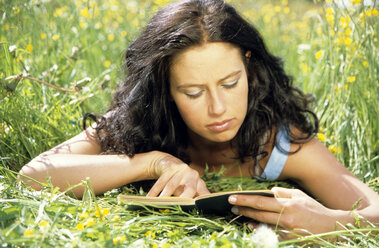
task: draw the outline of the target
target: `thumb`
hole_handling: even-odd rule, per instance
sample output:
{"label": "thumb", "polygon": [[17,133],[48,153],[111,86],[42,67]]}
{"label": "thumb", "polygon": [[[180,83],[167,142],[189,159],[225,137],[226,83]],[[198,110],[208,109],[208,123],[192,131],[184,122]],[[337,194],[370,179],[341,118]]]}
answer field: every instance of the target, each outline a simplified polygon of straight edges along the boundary
{"label": "thumb", "polygon": [[270,190],[274,193],[276,199],[277,198],[292,198],[292,197],[294,194],[294,189],[290,189],[281,187],[274,187]]}

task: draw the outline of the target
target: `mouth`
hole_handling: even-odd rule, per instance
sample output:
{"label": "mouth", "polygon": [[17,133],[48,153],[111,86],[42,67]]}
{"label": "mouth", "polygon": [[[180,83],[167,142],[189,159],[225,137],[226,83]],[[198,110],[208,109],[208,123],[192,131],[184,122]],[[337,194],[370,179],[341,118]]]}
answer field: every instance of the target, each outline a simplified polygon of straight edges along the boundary
{"label": "mouth", "polygon": [[230,127],[232,123],[232,119],[228,119],[230,120],[226,120],[221,122],[217,122],[207,125],[206,127],[212,131],[217,132],[222,132],[226,130]]}

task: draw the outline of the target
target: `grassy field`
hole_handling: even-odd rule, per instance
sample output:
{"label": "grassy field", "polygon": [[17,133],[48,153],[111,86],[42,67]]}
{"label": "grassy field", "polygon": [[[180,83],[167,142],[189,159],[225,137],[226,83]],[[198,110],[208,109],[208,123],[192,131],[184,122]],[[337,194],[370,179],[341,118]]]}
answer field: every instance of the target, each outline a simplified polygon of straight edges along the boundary
{"label": "grassy field", "polygon": [[[82,115],[87,112],[103,114],[117,84],[122,77],[122,61],[126,47],[141,32],[141,28],[152,16],[159,7],[171,1],[165,0],[75,0],[60,1],[20,0],[0,0],[0,234],[0,242],[5,247],[102,247],[107,246],[158,247],[262,247],[261,237],[269,234],[250,230],[247,226],[229,216],[205,216],[194,213],[186,213],[178,209],[163,211],[130,211],[115,199],[119,192],[140,192],[139,188],[125,187],[108,192],[103,196],[93,197],[89,181],[81,183],[87,186],[87,193],[83,200],[75,200],[48,184],[44,185],[44,191],[36,192],[22,185],[17,179],[17,171],[32,158],[55,145],[80,132]],[[243,15],[257,25],[272,52],[284,58],[286,70],[294,77],[295,84],[308,93],[313,93],[316,99],[314,108],[321,121],[321,129],[318,137],[346,167],[379,193],[379,79],[378,38],[379,22],[377,6],[365,6],[358,0],[354,0],[349,8],[338,7],[334,1],[319,2],[315,4],[309,1],[265,1],[233,0],[229,1],[240,9]],[[279,242],[280,246],[302,247],[308,245],[332,247],[379,247],[378,226],[362,227],[356,225],[339,232],[305,237]],[[275,184],[259,183],[242,178],[224,178],[217,174],[206,174],[208,188],[215,191],[241,189],[269,188]],[[328,237],[338,233],[341,238],[337,241],[328,241]],[[285,186],[284,182],[276,183]]]}

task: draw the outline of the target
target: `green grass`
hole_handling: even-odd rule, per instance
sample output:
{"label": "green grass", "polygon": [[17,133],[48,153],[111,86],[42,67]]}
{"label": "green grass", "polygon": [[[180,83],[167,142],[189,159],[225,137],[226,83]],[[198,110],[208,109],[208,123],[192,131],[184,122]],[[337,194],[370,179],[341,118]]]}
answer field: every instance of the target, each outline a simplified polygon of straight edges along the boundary
{"label": "green grass", "polygon": [[[82,115],[87,112],[103,113],[118,82],[122,76],[122,60],[126,47],[141,31],[140,27],[146,23],[160,5],[169,1],[107,1],[103,0],[73,1],[42,1],[0,0],[0,131],[0,199],[0,242],[9,246],[49,246],[98,247],[118,245],[125,246],[147,247],[192,246],[250,247],[256,245],[252,232],[247,226],[231,217],[204,216],[175,209],[165,212],[147,210],[137,212],[129,211],[115,199],[119,192],[140,192],[128,187],[111,191],[102,196],[94,197],[91,193],[89,182],[82,182],[88,186],[87,196],[82,200],[75,200],[47,184],[41,192],[35,192],[22,185],[17,179],[15,172],[36,155],[80,132]],[[314,94],[316,99],[315,110],[321,121],[321,132],[318,136],[345,166],[379,193],[379,149],[378,84],[379,80],[378,39],[379,22],[377,13],[359,4],[353,9],[340,9],[333,5],[313,4],[308,1],[290,1],[288,6],[279,1],[244,1],[234,1],[245,17],[255,23],[264,36],[271,51],[284,58],[286,70],[294,77],[295,84],[308,93]],[[342,238],[338,241],[328,241],[328,237],[336,233],[309,236],[282,242],[278,245],[300,247],[309,244],[331,247],[339,246],[378,247],[378,227],[361,228],[351,226],[338,233]],[[243,178],[223,178],[218,175],[207,176],[208,186],[215,191],[236,189],[269,188],[272,184],[257,183]],[[41,81],[55,85],[58,89],[45,85]]]}

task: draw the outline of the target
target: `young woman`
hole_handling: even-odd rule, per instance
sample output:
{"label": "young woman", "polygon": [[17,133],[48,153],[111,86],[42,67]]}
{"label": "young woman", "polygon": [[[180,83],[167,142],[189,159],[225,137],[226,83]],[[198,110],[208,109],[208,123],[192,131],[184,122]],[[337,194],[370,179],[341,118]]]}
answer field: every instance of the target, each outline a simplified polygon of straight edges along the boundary
{"label": "young woman", "polygon": [[[95,193],[101,193],[128,183],[150,179],[158,179],[149,192],[149,196],[176,196],[189,197],[209,193],[204,182],[201,178],[206,164],[213,170],[219,170],[222,165],[227,168],[225,176],[241,176],[272,180],[290,179],[302,186],[313,198],[297,189],[273,188],[276,198],[241,195],[229,197],[229,201],[234,205],[233,213],[287,229],[300,228],[316,233],[335,230],[341,224],[354,223],[354,215],[361,216],[374,223],[379,222],[379,196],[342,166],[328,150],[313,137],[319,127],[317,117],[310,109],[311,98],[292,86],[292,79],[284,73],[281,60],[268,52],[259,33],[229,5],[219,0],[188,0],[175,3],[158,12],[143,32],[128,49],[126,55],[127,77],[115,94],[108,112],[96,122],[96,126],[87,128],[84,132],[56,147],[38,156],[22,168],[21,173],[42,182],[49,176],[53,184],[63,190],[89,177]],[[84,187],[77,187],[72,190],[77,197],[82,197]],[[37,189],[41,186],[23,177],[24,181]],[[353,215],[351,208],[359,199],[360,203]]]}

